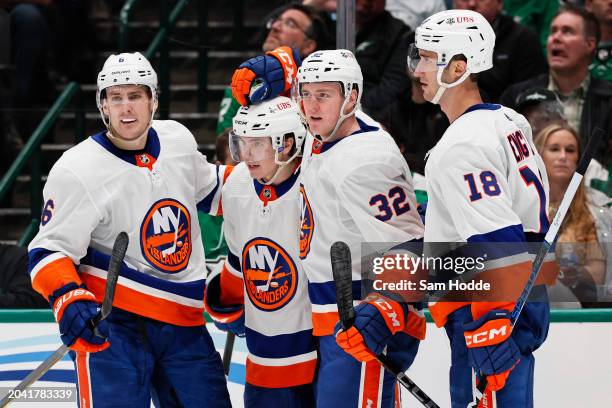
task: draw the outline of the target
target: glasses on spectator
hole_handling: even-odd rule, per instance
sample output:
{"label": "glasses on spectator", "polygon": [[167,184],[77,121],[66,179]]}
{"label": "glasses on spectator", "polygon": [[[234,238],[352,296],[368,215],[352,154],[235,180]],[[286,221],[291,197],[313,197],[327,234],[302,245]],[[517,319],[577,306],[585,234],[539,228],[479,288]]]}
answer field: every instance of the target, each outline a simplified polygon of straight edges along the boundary
{"label": "glasses on spectator", "polygon": [[295,20],[291,18],[282,18],[278,17],[273,17],[269,19],[266,23],[266,27],[269,31],[277,21],[278,22],[285,27],[291,30],[298,30],[302,32],[306,37],[310,38],[310,34],[305,29],[301,28]]}

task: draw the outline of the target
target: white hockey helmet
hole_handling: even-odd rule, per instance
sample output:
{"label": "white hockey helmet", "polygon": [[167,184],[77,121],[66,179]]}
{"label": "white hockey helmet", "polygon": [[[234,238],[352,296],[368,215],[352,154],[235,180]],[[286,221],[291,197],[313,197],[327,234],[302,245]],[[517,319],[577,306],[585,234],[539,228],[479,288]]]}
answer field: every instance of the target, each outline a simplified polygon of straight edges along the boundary
{"label": "white hockey helmet", "polygon": [[139,52],[129,53],[113,54],[108,57],[97,77],[97,83],[96,102],[102,116],[104,123],[108,126],[102,110],[102,100],[104,96],[103,91],[108,87],[120,85],[142,85],[146,86],[150,89],[152,98],[157,100],[157,92],[158,82],[156,73],[148,60]]}
{"label": "white hockey helmet", "polygon": [[[274,155],[275,163],[282,166],[290,162],[301,154],[306,134],[306,129],[301,119],[297,105],[287,97],[280,96],[270,100],[248,106],[242,106],[233,118],[233,128],[230,133],[229,144],[231,156],[236,161],[243,161],[241,154],[241,143],[244,143],[243,138],[270,138]],[[285,137],[294,136],[295,153],[285,161],[280,161],[279,156],[285,149]],[[267,157],[254,157],[255,162]]]}
{"label": "white hockey helmet", "polygon": [[[302,63],[298,71],[297,80],[298,89],[294,89],[294,97],[299,103],[300,109],[303,107],[300,99],[301,92],[301,85],[306,83],[323,82],[338,82],[342,85],[342,90],[345,99],[340,110],[339,118],[334,129],[328,137],[331,139],[343,121],[358,109],[363,91],[363,75],[360,67],[354,55],[350,50],[342,49],[335,50],[324,50],[311,53]],[[344,114],[344,109],[350,98],[351,92],[356,87],[357,93],[357,100],[355,105],[351,112]]]}
{"label": "white hockey helmet", "polygon": [[358,97],[358,103],[363,92],[363,77],[361,69],[354,55],[351,51],[342,49],[336,50],[326,50],[313,52],[303,61],[298,71],[298,84],[317,82],[341,82],[345,97],[349,94],[354,85],[357,85]]}
{"label": "white hockey helmet", "polygon": [[[480,13],[470,10],[447,10],[435,14],[424,20],[420,26],[416,29],[414,46],[408,52],[408,64],[410,71],[414,72],[419,61],[418,50],[424,50],[437,53],[438,80],[442,93],[445,89],[461,84],[471,73],[477,73],[493,68],[493,52],[495,44],[495,34],[490,24]],[[442,71],[455,55],[464,55],[467,61],[466,73],[458,80],[451,84],[446,84],[441,81]],[[438,103],[439,98],[432,103]]]}

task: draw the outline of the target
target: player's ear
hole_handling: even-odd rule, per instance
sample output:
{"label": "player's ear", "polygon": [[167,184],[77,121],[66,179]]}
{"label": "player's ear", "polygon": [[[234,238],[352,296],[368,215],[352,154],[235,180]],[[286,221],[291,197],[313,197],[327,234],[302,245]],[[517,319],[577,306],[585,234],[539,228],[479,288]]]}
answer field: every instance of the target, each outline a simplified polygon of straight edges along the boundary
{"label": "player's ear", "polygon": [[345,106],[344,112],[345,114],[352,111],[353,110],[356,103],[357,103],[358,91],[356,88],[353,88],[350,95],[349,100],[346,107]]}
{"label": "player's ear", "polygon": [[109,117],[109,111],[107,99],[105,99],[107,98],[103,99],[101,107],[102,107],[103,114],[108,117]]}

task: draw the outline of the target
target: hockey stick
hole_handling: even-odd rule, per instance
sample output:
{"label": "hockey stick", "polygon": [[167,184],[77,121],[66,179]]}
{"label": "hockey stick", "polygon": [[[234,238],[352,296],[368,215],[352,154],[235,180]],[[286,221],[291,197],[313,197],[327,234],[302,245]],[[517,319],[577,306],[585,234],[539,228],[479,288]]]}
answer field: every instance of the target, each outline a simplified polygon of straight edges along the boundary
{"label": "hockey stick", "polygon": [[[351,257],[350,249],[346,243],[338,241],[334,243],[330,249],[330,254],[333,276],[336,287],[336,300],[343,330],[347,330],[353,325],[355,318],[355,313],[353,305]],[[379,354],[377,359],[383,367],[395,377],[400,384],[404,387],[420,402],[426,407],[435,408],[440,407],[422,390],[403,372],[396,368],[394,363],[384,354]]]}
{"label": "hockey stick", "polygon": [[[119,276],[120,268],[126,253],[129,241],[128,236],[125,232],[120,232],[115,241],[109,263],[104,299],[100,310],[96,316],[90,321],[90,325],[94,328],[94,332],[97,332],[96,325],[110,314],[114,297],[116,285]],[[28,375],[10,392],[0,400],[0,408],[2,408],[9,404],[15,395],[20,395],[20,391],[24,390],[35,382],[67,354],[70,349],[67,345],[62,345],[50,356]]]}
{"label": "hockey stick", "polygon": [[[527,282],[510,315],[510,324],[512,329],[517,321],[533,287],[542,265],[547,254],[551,248],[572,201],[581,183],[587,168],[599,143],[603,137],[604,131],[596,126],[588,143],[562,199],[557,212],[547,232],[540,248],[532,264],[532,269]],[[468,408],[478,407],[484,395],[488,383],[486,375],[482,377],[478,384],[474,401],[469,404]]]}
{"label": "hockey stick", "polygon": [[223,356],[222,360],[224,369],[225,376],[229,375],[231,360],[235,338],[235,334],[229,330],[227,333]]}

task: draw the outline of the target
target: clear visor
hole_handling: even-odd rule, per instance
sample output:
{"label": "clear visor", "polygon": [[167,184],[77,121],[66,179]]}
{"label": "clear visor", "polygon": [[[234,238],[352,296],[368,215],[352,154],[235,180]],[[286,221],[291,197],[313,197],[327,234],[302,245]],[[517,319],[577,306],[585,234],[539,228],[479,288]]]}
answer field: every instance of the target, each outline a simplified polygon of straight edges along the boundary
{"label": "clear visor", "polygon": [[233,160],[239,162],[243,161],[252,162],[258,162],[274,158],[274,152],[271,140],[269,137],[253,137],[236,135],[234,132],[230,132],[229,139],[229,143],[230,153]]}
{"label": "clear visor", "polygon": [[420,54],[418,49],[414,43],[409,46],[408,53],[407,62],[409,74],[414,77],[417,72],[436,72],[439,66],[444,66],[444,64],[437,64],[437,57],[435,53],[431,53],[433,56],[425,56]]}

